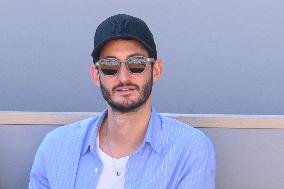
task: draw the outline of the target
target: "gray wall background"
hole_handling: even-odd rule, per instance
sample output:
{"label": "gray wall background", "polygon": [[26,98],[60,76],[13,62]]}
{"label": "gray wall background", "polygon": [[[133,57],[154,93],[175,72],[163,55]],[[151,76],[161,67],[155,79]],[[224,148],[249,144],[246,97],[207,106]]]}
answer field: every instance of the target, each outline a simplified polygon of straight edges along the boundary
{"label": "gray wall background", "polygon": [[144,19],[152,30],[156,40],[159,56],[164,60],[164,74],[161,81],[154,88],[153,101],[157,110],[161,112],[188,113],[221,113],[244,114],[284,114],[284,108],[284,23],[283,0],[246,0],[241,1],[233,0],[178,0],[174,1],[156,0],[133,1],[129,0],[111,1],[82,0],[78,1],[70,0],[0,0],[0,111],[100,111],[105,107],[105,103],[101,97],[100,91],[91,83],[88,69],[92,62],[91,57],[93,35],[98,24],[108,16],[119,13],[127,13]]}

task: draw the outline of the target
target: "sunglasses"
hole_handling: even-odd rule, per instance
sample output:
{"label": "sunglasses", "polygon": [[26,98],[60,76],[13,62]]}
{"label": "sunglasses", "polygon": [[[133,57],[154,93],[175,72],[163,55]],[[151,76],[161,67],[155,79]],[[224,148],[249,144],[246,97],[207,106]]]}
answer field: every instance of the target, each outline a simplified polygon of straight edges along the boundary
{"label": "sunglasses", "polygon": [[152,58],[148,58],[143,56],[131,56],[125,61],[120,61],[115,58],[107,58],[101,59],[95,63],[95,66],[98,67],[101,72],[105,75],[111,76],[116,75],[118,74],[122,63],[125,63],[125,65],[130,74],[140,74],[144,72],[148,63],[154,63],[156,59]]}

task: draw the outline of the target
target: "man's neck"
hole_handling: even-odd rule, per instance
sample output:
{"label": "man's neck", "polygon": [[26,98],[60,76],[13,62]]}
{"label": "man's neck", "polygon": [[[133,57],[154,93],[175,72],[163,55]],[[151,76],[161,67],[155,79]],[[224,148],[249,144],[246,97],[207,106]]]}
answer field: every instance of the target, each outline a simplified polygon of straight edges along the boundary
{"label": "man's neck", "polygon": [[[143,141],[146,133],[151,114],[151,109],[150,100],[135,112],[123,113],[116,112],[111,109],[111,107],[108,107],[108,116],[104,121],[100,130],[100,147],[106,152],[110,155],[117,157],[121,157],[129,155],[139,147]],[[107,149],[111,146],[111,150]],[[107,142],[111,143],[108,146]]]}

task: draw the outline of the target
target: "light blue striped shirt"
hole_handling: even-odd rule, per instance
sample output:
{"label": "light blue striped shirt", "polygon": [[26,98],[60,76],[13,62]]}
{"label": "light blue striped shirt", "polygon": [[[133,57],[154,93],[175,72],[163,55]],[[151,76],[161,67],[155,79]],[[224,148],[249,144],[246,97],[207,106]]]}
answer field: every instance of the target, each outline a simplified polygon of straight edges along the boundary
{"label": "light blue striped shirt", "polygon": [[[143,144],[129,157],[127,164],[125,183],[125,189],[215,189],[215,155],[213,146],[210,140],[200,131],[179,121],[162,116],[154,111],[152,111],[150,120]],[[29,189],[36,189],[47,188],[56,189],[92,189],[96,188],[102,169],[102,163],[97,153],[95,141],[102,121],[106,113],[106,110],[97,116],[55,129],[47,135],[38,149],[30,175]]]}

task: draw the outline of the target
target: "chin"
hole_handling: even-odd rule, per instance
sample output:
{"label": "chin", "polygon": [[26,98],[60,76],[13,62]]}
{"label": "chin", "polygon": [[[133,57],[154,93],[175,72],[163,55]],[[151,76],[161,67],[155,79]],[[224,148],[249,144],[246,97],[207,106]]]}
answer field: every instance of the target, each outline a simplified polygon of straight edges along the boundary
{"label": "chin", "polygon": [[113,110],[117,112],[124,113],[136,112],[142,108],[143,107],[144,107],[147,101],[142,101],[138,99],[136,101],[132,101],[116,102],[112,101],[112,103],[109,103],[110,106]]}

